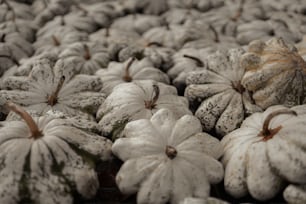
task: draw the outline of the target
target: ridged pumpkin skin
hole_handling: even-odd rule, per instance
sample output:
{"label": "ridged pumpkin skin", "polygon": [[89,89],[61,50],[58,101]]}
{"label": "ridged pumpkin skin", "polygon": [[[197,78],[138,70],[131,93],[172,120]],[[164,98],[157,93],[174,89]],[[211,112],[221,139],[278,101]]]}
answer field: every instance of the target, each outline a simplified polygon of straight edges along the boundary
{"label": "ridged pumpkin skin", "polygon": [[301,204],[306,203],[306,184],[302,185],[297,185],[291,184],[284,190],[283,195],[284,199],[290,204]]}
{"label": "ridged pumpkin skin", "polygon": [[242,86],[240,82],[245,72],[244,68],[239,65],[239,60],[244,51],[241,49],[231,49],[226,52],[221,52],[219,51],[207,57],[207,66],[201,71],[188,73],[189,75],[186,80],[188,86],[185,90],[185,95],[191,103],[196,104],[202,103],[196,109],[195,116],[199,118],[202,124],[204,131],[214,131],[221,137],[239,127],[239,126],[247,115],[261,110],[258,106],[254,105],[248,92]]}
{"label": "ridged pumpkin skin", "polygon": [[[305,169],[306,163],[306,131],[305,127],[306,121],[306,105],[296,106],[290,109],[280,105],[269,107],[264,113],[256,113],[245,119],[240,128],[228,134],[221,140],[224,150],[222,161],[225,167],[225,176],[224,180],[225,190],[234,197],[240,197],[245,196],[249,192],[251,196],[258,200],[267,200],[273,198],[282,188],[285,181],[291,183],[301,184],[306,183],[306,173]],[[269,132],[264,131],[267,127]],[[270,121],[266,123],[268,117]]]}
{"label": "ridged pumpkin skin", "polygon": [[306,77],[306,63],[294,47],[288,45],[280,38],[274,38],[266,42],[264,42],[257,40],[249,44],[248,52],[243,55],[241,59],[241,65],[246,71],[246,72],[242,80],[242,84],[245,88],[253,93],[252,97],[257,105],[264,109],[272,105],[282,104],[291,107],[295,105],[300,105],[305,103]]}
{"label": "ridged pumpkin skin", "polygon": [[120,190],[126,194],[132,194],[137,192],[137,203],[142,204],[149,204],[166,203],[169,201],[174,204],[180,202],[186,197],[193,197],[205,198],[209,195],[210,189],[210,183],[217,183],[221,181],[223,177],[223,165],[217,160],[222,154],[222,149],[220,145],[219,140],[207,134],[202,132],[201,124],[195,116],[185,115],[178,119],[169,109],[161,109],[154,114],[151,119],[143,119],[129,122],[124,130],[124,137],[117,139],[112,147],[113,153],[125,162],[116,176],[116,181]]}
{"label": "ridged pumpkin skin", "polygon": [[[178,117],[188,114],[192,114],[188,107],[188,102],[186,98],[177,95],[177,91],[175,87],[151,80],[139,80],[141,81],[120,84],[115,87],[110,95],[106,98],[104,102],[100,107],[97,113],[97,118],[99,121],[99,126],[103,135],[110,136],[114,139],[119,136],[124,127],[128,122],[139,119],[149,119],[157,111],[162,108],[167,108],[173,111],[174,115]],[[158,95],[157,91],[158,88]]]}
{"label": "ridged pumpkin skin", "polygon": [[60,203],[73,203],[73,198],[72,193],[76,191],[86,198],[89,198],[94,196],[99,187],[98,178],[94,170],[94,159],[107,160],[111,158],[111,148],[112,142],[98,135],[74,127],[70,120],[59,119],[53,116],[46,114],[46,116],[32,118],[43,135],[37,138],[30,137],[31,133],[29,128],[24,121],[8,121],[0,122],[0,187],[0,203],[6,203],[15,204],[30,200],[34,203],[45,203],[49,204]]}

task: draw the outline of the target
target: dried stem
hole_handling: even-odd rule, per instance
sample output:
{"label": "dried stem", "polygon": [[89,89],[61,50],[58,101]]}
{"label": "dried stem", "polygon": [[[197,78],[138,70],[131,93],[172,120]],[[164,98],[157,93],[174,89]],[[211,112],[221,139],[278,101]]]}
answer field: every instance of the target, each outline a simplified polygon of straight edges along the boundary
{"label": "dried stem", "polygon": [[171,159],[174,159],[177,155],[177,151],[174,147],[167,145],[166,148],[165,152],[167,156]]}
{"label": "dried stem", "polygon": [[243,12],[243,5],[244,7],[245,0],[241,0],[238,8],[236,12],[230,19],[233,21],[237,21],[241,16]]}
{"label": "dried stem", "polygon": [[220,43],[220,39],[218,33],[214,27],[210,24],[209,23],[209,28],[213,33],[215,38],[214,41],[218,43],[219,41]]}
{"label": "dried stem", "polygon": [[242,94],[245,90],[245,89],[242,85],[240,81],[233,81],[232,84],[233,89],[235,89],[238,93]]}
{"label": "dried stem", "polygon": [[271,113],[266,117],[264,121],[262,131],[257,135],[263,137],[263,141],[266,141],[272,138],[273,138],[273,136],[279,132],[282,127],[281,125],[275,128],[271,129],[269,127],[271,120],[275,117],[282,114],[288,114],[297,116],[297,113],[295,111],[286,109],[282,109],[284,110],[279,110]]}
{"label": "dried stem", "polygon": [[31,135],[28,137],[31,138],[37,139],[43,136],[42,132],[39,129],[37,125],[31,116],[21,107],[11,102],[7,102],[6,105],[9,109],[19,115],[26,123],[30,131]]}
{"label": "dried stem", "polygon": [[203,61],[198,58],[187,54],[184,54],[183,57],[191,59],[195,61],[197,66],[202,67],[204,66],[204,63],[202,62]]}
{"label": "dried stem", "polygon": [[57,100],[59,92],[63,85],[65,80],[65,76],[62,76],[59,81],[55,91],[48,97],[48,105],[53,106],[57,103]]}
{"label": "dried stem", "polygon": [[3,33],[0,38],[0,42],[5,42],[6,35],[7,34]]}
{"label": "dried stem", "polygon": [[52,37],[53,42],[55,46],[60,46],[60,42],[56,36],[54,35],[50,36]]}
{"label": "dried stem", "polygon": [[125,73],[123,77],[121,78],[126,82],[131,82],[133,80],[131,76],[130,75],[130,71],[129,71],[132,64],[135,60],[137,58],[133,57],[132,56],[128,62],[125,68]]}
{"label": "dried stem", "polygon": [[158,86],[154,84],[153,87],[153,93],[154,95],[152,99],[147,101],[145,101],[145,108],[152,110],[153,109],[156,107],[156,103],[159,97],[160,91],[159,87]]}
{"label": "dried stem", "polygon": [[84,44],[84,53],[85,51],[84,55],[84,59],[87,60],[91,59],[90,51],[87,45],[88,44]]}

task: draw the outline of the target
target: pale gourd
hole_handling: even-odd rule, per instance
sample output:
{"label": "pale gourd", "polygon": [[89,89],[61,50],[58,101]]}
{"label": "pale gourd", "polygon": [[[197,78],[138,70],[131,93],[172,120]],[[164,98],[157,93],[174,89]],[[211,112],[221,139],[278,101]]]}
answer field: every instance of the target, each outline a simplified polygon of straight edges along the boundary
{"label": "pale gourd", "polygon": [[178,117],[167,109],[161,109],[154,114],[151,119],[144,119],[133,121],[127,124],[124,130],[124,137],[116,140],[112,147],[112,152],[124,162],[116,177],[116,181],[121,192],[128,194],[132,194],[137,192],[137,203],[141,204],[166,203],[168,201],[174,204],[184,200],[185,197],[195,197],[204,198],[208,197],[210,190],[210,184],[217,183],[221,181],[223,177],[223,165],[217,160],[222,154],[222,148],[219,141],[215,138],[206,133],[202,133],[201,125],[196,117],[189,115]]}
{"label": "pale gourd", "polygon": [[241,65],[246,71],[246,72],[241,81],[243,86],[252,93],[252,97],[257,105],[264,109],[272,105],[283,104],[287,106],[291,106],[303,104],[305,100],[304,96],[305,94],[305,77],[306,63],[293,46],[287,44],[280,38],[273,38],[265,42],[258,40],[254,41],[249,44],[248,51],[241,58]]}
{"label": "pale gourd", "polygon": [[239,49],[231,49],[226,52],[217,51],[216,53],[208,56],[207,59],[207,68],[203,69],[203,71],[193,72],[190,73],[186,80],[188,86],[186,88],[184,94],[195,107],[196,109],[195,114],[200,120],[203,126],[204,131],[213,131],[217,133],[217,135],[221,137],[239,127],[246,115],[262,110],[252,102],[249,92],[244,89],[241,84],[241,80],[245,72],[244,68],[240,66],[239,60],[244,51],[238,48]]}
{"label": "pale gourd", "polygon": [[133,81],[146,80],[153,80],[164,83],[169,84],[169,79],[167,75],[157,68],[155,68],[151,62],[147,59],[138,60],[134,58],[131,58],[122,63],[114,62],[110,62],[109,66],[105,69],[101,69],[97,71],[95,75],[99,76],[103,84],[102,92],[108,95],[112,92],[113,88],[119,84],[124,83],[128,83]]}
{"label": "pale gourd", "polygon": [[290,204],[302,204],[306,202],[306,184],[300,185],[291,184],[287,186],[283,193],[283,196],[286,201]]}
{"label": "pale gourd", "polygon": [[110,95],[106,98],[104,102],[100,107],[97,113],[97,119],[99,122],[99,127],[103,135],[110,137],[114,139],[121,136],[122,130],[129,121],[145,118],[149,119],[157,111],[162,108],[167,108],[171,110],[175,116],[179,117],[186,114],[192,114],[188,108],[188,102],[186,98],[177,95],[177,91],[175,87],[162,83],[151,80],[143,80],[141,81],[120,84],[115,87]]}
{"label": "pale gourd", "polygon": [[11,103],[7,103],[11,110],[19,114],[25,121],[8,121],[0,122],[0,146],[2,150],[0,156],[1,163],[0,172],[1,187],[0,190],[0,203],[24,203],[30,200],[35,203],[73,203],[72,193],[77,192],[86,198],[92,198],[96,193],[99,186],[97,175],[94,170],[95,160],[107,160],[111,159],[111,141],[98,135],[76,128],[68,120],[60,119],[49,115],[33,118],[21,108]]}
{"label": "pale gourd", "polygon": [[201,198],[188,197],[186,198],[178,204],[229,204],[228,202],[221,200],[217,198],[211,197],[203,198],[205,199]]}
{"label": "pale gourd", "polygon": [[285,184],[285,182],[297,184],[305,184],[306,180],[306,174],[305,170],[306,162],[306,154],[305,125],[306,119],[305,115],[306,105],[296,106],[290,109],[280,105],[269,107],[264,113],[256,113],[245,119],[240,128],[223,137],[221,143],[224,148],[224,153],[222,159],[225,169],[224,185],[227,192],[234,197],[241,197],[250,193],[253,198],[263,201],[273,198],[277,193],[281,191]]}
{"label": "pale gourd", "polygon": [[110,56],[109,56],[107,48],[101,43],[99,42],[77,42],[70,45],[60,53],[59,58],[65,60],[75,60],[81,66],[81,70],[80,73],[85,74],[92,75],[98,70],[104,68],[106,68],[110,60]]}
{"label": "pale gourd", "polygon": [[3,83],[6,90],[0,90],[0,98],[3,98],[24,106],[28,110],[35,110],[42,115],[51,109],[60,111],[70,116],[77,116],[81,118],[93,119],[93,114],[95,114],[98,108],[105,99],[105,94],[98,91],[102,88],[102,81],[96,76],[94,76],[79,74],[80,68],[74,61],[66,62],[59,60],[53,65],[52,60],[45,58],[36,61],[32,70],[28,76],[12,76],[5,79]]}
{"label": "pale gourd", "polygon": [[31,20],[35,17],[34,16],[31,10],[31,7],[25,4],[19,3],[15,1],[3,0],[0,4],[0,12],[1,14],[0,19],[0,23],[8,21],[13,21],[17,19]]}

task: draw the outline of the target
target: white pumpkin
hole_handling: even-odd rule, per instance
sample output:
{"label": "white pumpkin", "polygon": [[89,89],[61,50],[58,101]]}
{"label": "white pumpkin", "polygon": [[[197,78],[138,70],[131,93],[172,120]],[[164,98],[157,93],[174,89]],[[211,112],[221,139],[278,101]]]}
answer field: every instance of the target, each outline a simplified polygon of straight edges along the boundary
{"label": "white pumpkin", "polygon": [[23,38],[20,34],[16,32],[12,33],[6,33],[0,32],[0,46],[3,45],[5,46],[10,50],[5,54],[11,56],[11,59],[18,61],[23,58],[27,58],[31,56],[33,54],[34,50],[32,44]]}
{"label": "white pumpkin", "polygon": [[72,2],[65,0],[49,0],[47,1],[35,0],[32,5],[32,9],[33,11],[36,15],[34,20],[34,24],[38,27],[42,27],[45,23],[51,20],[56,16],[59,15],[63,15],[69,12],[70,7],[72,3]]}
{"label": "white pumpkin", "polygon": [[3,0],[0,4],[0,14],[1,12],[0,18],[0,22],[11,21],[13,21],[17,19],[31,20],[35,17],[34,16],[31,10],[30,6],[27,5],[22,3],[19,3],[15,1]]}
{"label": "white pumpkin", "polygon": [[67,60],[73,60],[78,61],[78,63],[81,67],[81,72],[79,73],[93,75],[96,71],[102,68],[106,68],[108,64],[110,59],[107,48],[102,44],[99,42],[77,42],[67,46],[67,48],[63,50],[59,56],[60,59]]}
{"label": "white pumpkin", "polygon": [[272,105],[281,104],[288,106],[303,104],[305,100],[304,96],[305,94],[305,76],[306,63],[296,50],[292,45],[287,45],[281,38],[273,38],[265,42],[257,40],[249,44],[248,52],[241,57],[241,65],[246,71],[246,72],[241,81],[242,85],[252,93],[252,97],[257,105],[264,109]]}
{"label": "white pumpkin", "polygon": [[118,18],[111,24],[111,28],[116,28],[122,30],[126,30],[136,32],[140,34],[142,34],[146,31],[153,27],[157,27],[161,26],[162,22],[161,18],[158,16],[151,15],[137,14],[131,14],[123,17]]}
{"label": "white pumpkin", "polygon": [[193,196],[201,198],[205,198],[209,195],[211,183],[217,183],[222,180],[224,171],[222,164],[217,160],[222,154],[221,145],[217,139],[207,134],[202,132],[201,124],[195,116],[185,115],[179,118],[167,109],[161,109],[154,114],[151,119],[144,119],[133,121],[127,124],[124,130],[124,138],[117,139],[112,147],[112,152],[124,162],[116,177],[116,181],[121,192],[128,194],[132,194],[137,192],[137,203],[142,204],[165,203],[170,202],[174,204],[184,200],[184,198]]}
{"label": "white pumpkin", "polygon": [[81,42],[86,41],[88,40],[88,36],[86,33],[77,31],[74,29],[70,27],[64,26],[59,26],[54,29],[50,30],[52,28],[46,27],[44,27],[37,31],[37,39],[34,43],[33,45],[35,49],[35,54],[41,54],[44,52],[54,52],[58,54],[62,51],[69,45],[76,42]]}
{"label": "white pumpkin", "polygon": [[150,60],[153,63],[154,67],[157,67],[164,71],[168,70],[173,64],[172,56],[175,52],[175,50],[171,48],[164,47],[159,45],[153,45],[154,43],[153,41],[150,46],[145,47],[143,51],[143,56],[144,56]]}
{"label": "white pumpkin", "polygon": [[[0,122],[0,146],[2,150],[0,154],[0,159],[2,164],[0,168],[1,192],[0,203],[23,203],[30,200],[36,203],[73,203],[72,193],[76,191],[86,198],[90,198],[94,196],[99,186],[94,168],[94,159],[103,160],[109,160],[111,157],[111,141],[98,135],[75,128],[68,120],[58,119],[56,117],[48,115],[36,118],[32,118],[29,114],[19,107],[9,102],[8,106],[22,117],[25,121],[10,121]],[[84,156],[84,152],[89,156]]]}
{"label": "white pumpkin", "polygon": [[187,114],[192,114],[188,108],[188,102],[186,98],[177,95],[177,91],[175,87],[150,80],[140,81],[120,84],[115,87],[110,95],[106,98],[104,102],[100,107],[97,113],[97,118],[99,121],[99,127],[103,135],[112,137],[114,139],[121,136],[121,133],[126,124],[130,121],[145,118],[149,119],[157,111],[162,108],[167,108],[173,111],[174,115],[178,117]]}
{"label": "white pumpkin", "polygon": [[59,60],[53,65],[52,60],[45,58],[46,59],[37,60],[29,76],[12,76],[5,79],[2,85],[8,90],[0,90],[0,98],[4,98],[6,100],[10,100],[18,104],[25,106],[29,110],[35,110],[42,115],[51,109],[60,111],[70,116],[77,116],[90,119],[94,118],[89,114],[95,114],[96,110],[104,100],[105,95],[99,92],[102,87],[102,83],[99,77],[79,74],[81,68],[72,61],[71,62]]}
{"label": "white pumpkin", "polygon": [[21,37],[22,37],[29,42],[33,42],[35,39],[35,35],[36,29],[33,24],[29,20],[17,19],[14,21],[10,21],[4,22],[0,24],[0,30],[5,33],[15,33],[15,32],[19,33]]}
{"label": "white pumpkin", "polygon": [[306,145],[305,128],[306,119],[305,115],[306,111],[306,106],[297,106],[290,109],[280,105],[269,107],[264,113],[255,113],[249,117],[242,123],[241,127],[225,136],[221,141],[224,148],[224,154],[222,160],[225,167],[225,175],[224,180],[225,190],[231,195],[235,197],[242,197],[249,193],[257,200],[267,200],[273,198],[282,188],[285,181],[297,184],[306,184],[306,174],[305,169],[306,163],[306,153],[305,149]]}
{"label": "white pumpkin", "polygon": [[170,7],[179,8],[191,8],[199,10],[202,12],[205,12],[214,8],[217,8],[225,5],[223,0],[194,0],[190,1],[180,0],[168,0],[168,5],[169,3]]}
{"label": "white pumpkin", "polygon": [[284,199],[290,204],[302,204],[306,202],[306,184],[302,185],[297,185],[291,184],[284,190],[283,195]]}
{"label": "white pumpkin", "polygon": [[102,80],[103,84],[102,92],[108,95],[112,92],[113,88],[119,84],[124,83],[128,83],[133,81],[146,80],[153,80],[164,83],[169,84],[169,79],[167,75],[157,68],[153,67],[151,62],[145,58],[141,60],[138,60],[134,58],[131,58],[123,63],[111,62],[107,68],[108,69],[101,69],[97,71],[95,75],[99,76]]}
{"label": "white pumpkin", "polygon": [[190,73],[186,80],[187,86],[184,94],[195,107],[196,109],[195,115],[199,118],[203,126],[204,131],[214,131],[221,137],[239,127],[246,115],[262,110],[259,107],[255,106],[250,97],[249,93],[242,86],[240,82],[245,72],[244,68],[239,65],[241,55],[245,52],[241,49],[231,49],[226,52],[217,51],[216,53],[208,56],[207,59],[207,68],[202,71],[194,72]]}
{"label": "white pumpkin", "polygon": [[162,16],[168,24],[183,24],[188,20],[195,20],[200,18],[201,13],[198,11],[194,9],[176,8],[172,8],[163,14],[163,16]]}

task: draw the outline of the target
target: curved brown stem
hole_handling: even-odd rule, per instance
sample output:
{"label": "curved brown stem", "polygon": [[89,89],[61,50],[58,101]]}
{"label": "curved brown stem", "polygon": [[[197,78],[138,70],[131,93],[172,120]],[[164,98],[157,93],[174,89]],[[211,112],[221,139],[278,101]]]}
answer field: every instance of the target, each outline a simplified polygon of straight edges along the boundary
{"label": "curved brown stem", "polygon": [[177,156],[177,151],[174,147],[167,145],[166,148],[165,152],[168,157],[168,158],[173,159]]}
{"label": "curved brown stem", "polygon": [[162,47],[163,45],[161,43],[157,42],[149,42],[144,46],[146,47],[155,46]]}
{"label": "curved brown stem", "polygon": [[157,84],[156,86],[154,83],[153,88],[153,93],[154,95],[152,99],[147,101],[145,101],[145,108],[152,110],[153,109],[156,107],[156,103],[158,99],[160,94],[160,90]]}
{"label": "curved brown stem", "polygon": [[62,76],[59,81],[57,85],[56,89],[48,98],[47,104],[51,106],[54,106],[57,102],[57,100],[59,92],[63,85],[65,80],[65,76]]}
{"label": "curved brown stem", "polygon": [[209,29],[213,32],[215,39],[214,41],[216,42],[220,42],[219,36],[218,33],[214,27],[210,24],[209,25]]}
{"label": "curved brown stem", "polygon": [[42,132],[39,129],[37,125],[31,116],[21,107],[11,102],[7,102],[6,105],[8,108],[10,110],[14,112],[20,116],[26,123],[30,131],[31,135],[28,137],[32,138],[37,139],[43,136]]}
{"label": "curved brown stem", "polygon": [[125,68],[125,73],[123,77],[121,78],[126,82],[131,82],[133,80],[131,76],[130,77],[130,73],[129,70],[132,64],[135,60],[137,58],[133,57],[128,61],[128,62]]}
{"label": "curved brown stem", "polygon": [[91,59],[90,51],[87,45],[88,44],[84,44],[84,53],[85,51],[84,55],[84,59],[87,60]]}
{"label": "curved brown stem", "polygon": [[183,57],[191,59],[195,61],[197,66],[202,67],[204,66],[204,63],[202,62],[203,61],[198,58],[187,54],[184,54]]}
{"label": "curved brown stem", "polygon": [[243,12],[243,5],[244,7],[245,0],[241,0],[238,8],[236,12],[230,19],[233,21],[237,21],[241,16]]}
{"label": "curved brown stem", "polygon": [[55,46],[60,46],[61,43],[60,42],[56,36],[54,35],[51,36],[51,37]]}
{"label": "curved brown stem", "polygon": [[265,118],[261,132],[257,135],[263,137],[263,141],[266,141],[272,138],[273,138],[273,136],[279,132],[282,127],[281,125],[275,128],[271,129],[269,127],[271,120],[275,117],[282,114],[288,114],[297,116],[297,113],[295,111],[286,109],[282,109],[282,110],[275,111],[271,113]]}

